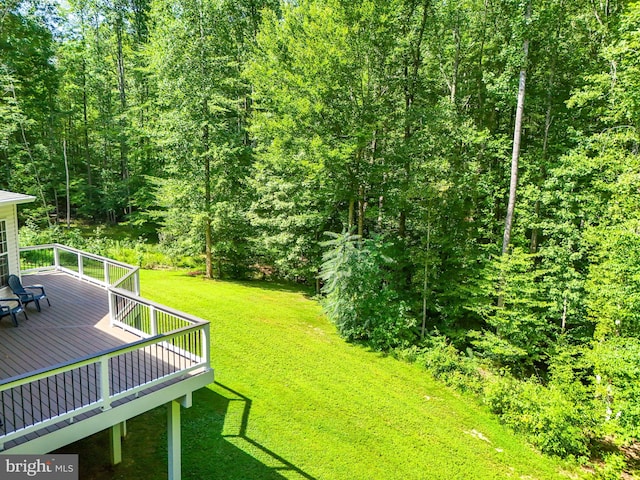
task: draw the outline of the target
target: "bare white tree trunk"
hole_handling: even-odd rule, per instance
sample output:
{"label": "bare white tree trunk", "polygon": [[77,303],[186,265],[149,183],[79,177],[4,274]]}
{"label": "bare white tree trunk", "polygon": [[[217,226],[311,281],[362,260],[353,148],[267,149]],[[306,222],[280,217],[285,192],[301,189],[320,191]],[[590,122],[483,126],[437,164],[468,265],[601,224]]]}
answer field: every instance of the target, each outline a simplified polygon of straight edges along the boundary
{"label": "bare white tree trunk", "polygon": [[71,227],[70,226],[70,181],[68,161],[67,156],[66,139],[63,139],[63,152],[65,169],[66,187],[66,220],[67,228]]}
{"label": "bare white tree trunk", "polygon": [[[525,38],[523,42],[523,61],[519,78],[519,84],[516,113],[512,154],[511,171],[509,198],[505,223],[502,250],[503,255],[507,252],[509,247],[515,207],[518,178],[518,168],[521,140],[522,125],[524,109],[524,103],[526,86],[527,64],[529,44],[529,40]],[[531,14],[529,2],[525,16],[525,22],[529,19]]]}

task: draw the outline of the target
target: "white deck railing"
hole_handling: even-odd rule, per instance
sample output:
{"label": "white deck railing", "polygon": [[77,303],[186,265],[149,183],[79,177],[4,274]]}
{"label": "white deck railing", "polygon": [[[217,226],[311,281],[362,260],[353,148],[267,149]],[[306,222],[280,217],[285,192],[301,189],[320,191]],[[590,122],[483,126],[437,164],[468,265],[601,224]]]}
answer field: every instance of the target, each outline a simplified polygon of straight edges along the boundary
{"label": "white deck railing", "polygon": [[106,288],[109,301],[109,314],[112,327],[121,327],[142,339],[127,345],[19,376],[0,381],[0,451],[6,443],[41,429],[58,425],[63,422],[111,408],[113,404],[188,375],[210,370],[210,331],[208,322],[139,297],[138,268],[58,244],[21,248],[22,272],[62,271]]}
{"label": "white deck railing", "polygon": [[20,248],[21,273],[28,273],[55,270],[64,272],[89,282],[105,287],[112,287],[125,288],[139,296],[140,291],[138,269],[139,268],[101,256],[58,244],[44,245]]}

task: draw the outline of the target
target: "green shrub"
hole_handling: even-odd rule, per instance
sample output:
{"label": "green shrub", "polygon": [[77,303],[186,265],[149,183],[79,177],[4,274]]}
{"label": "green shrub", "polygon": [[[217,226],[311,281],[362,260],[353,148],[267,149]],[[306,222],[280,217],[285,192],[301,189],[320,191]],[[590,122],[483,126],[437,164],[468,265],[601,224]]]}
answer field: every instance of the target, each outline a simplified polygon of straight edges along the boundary
{"label": "green shrub", "polygon": [[500,300],[484,308],[481,312],[487,325],[484,329],[469,336],[474,346],[482,355],[501,367],[507,367],[513,372],[520,375],[527,375],[535,371],[535,366],[548,361],[547,356],[551,346],[555,344],[559,329],[554,317],[550,315],[553,305],[547,298],[543,280],[545,271],[536,267],[540,260],[539,254],[531,254],[519,248],[514,248],[510,254],[497,257],[487,270],[491,288],[487,293],[488,298],[495,298]]}
{"label": "green shrub", "polygon": [[500,416],[503,421],[517,431],[526,435],[530,441],[544,452],[562,457],[573,456],[579,457],[587,455],[589,439],[587,426],[590,422],[583,410],[575,405],[565,392],[553,385],[545,386],[535,379],[521,381],[505,376],[486,383],[484,390],[484,399],[492,411]]}
{"label": "green shrub", "polygon": [[603,465],[596,466],[595,471],[595,477],[599,480],[617,480],[621,478],[626,466],[626,462],[623,455],[616,453],[611,453],[604,456],[604,461]]}
{"label": "green shrub", "polygon": [[483,378],[480,374],[480,369],[477,360],[471,355],[462,355],[444,336],[436,334],[428,338],[426,344],[429,346],[420,354],[420,361],[433,376],[439,379],[448,385],[463,391],[470,391],[476,393],[480,393],[482,389]]}
{"label": "green shrub", "polygon": [[185,266],[184,256],[172,255],[171,251],[165,251],[158,245],[146,243],[142,238],[134,239],[123,238],[119,239],[110,238],[106,236],[104,227],[97,226],[91,235],[84,236],[79,228],[66,228],[56,225],[42,230],[32,223],[27,223],[20,231],[20,244],[25,246],[58,243],[126,263],[144,268],[173,267]]}
{"label": "green shrub", "polygon": [[25,226],[21,227],[19,233],[21,246],[31,246],[55,243],[59,243],[76,248],[82,248],[87,244],[87,240],[83,237],[81,231],[75,228],[66,229],[59,225],[54,225],[43,229],[38,227],[35,223],[28,221]]}
{"label": "green shrub", "polygon": [[412,345],[405,348],[399,348],[395,349],[391,352],[394,357],[399,360],[409,363],[416,363],[420,361],[424,353],[424,348],[416,345]]}
{"label": "green shrub", "polygon": [[328,250],[323,257],[324,262],[321,269],[320,276],[324,283],[322,291],[325,295],[323,306],[328,317],[337,327],[341,335],[349,341],[359,341],[368,343],[375,349],[385,351],[395,348],[409,345],[413,337],[412,329],[415,325],[415,321],[409,314],[408,307],[393,286],[391,267],[395,262],[383,254],[386,245],[378,240],[360,240],[356,235],[344,234],[330,234],[334,239],[323,244]]}
{"label": "green shrub", "polygon": [[594,372],[595,413],[598,423],[600,436],[613,436],[618,443],[626,443],[631,442],[640,437],[640,365],[638,361],[640,357],[640,340],[632,338],[613,338],[608,340],[595,343],[592,350],[587,355],[593,364]]}

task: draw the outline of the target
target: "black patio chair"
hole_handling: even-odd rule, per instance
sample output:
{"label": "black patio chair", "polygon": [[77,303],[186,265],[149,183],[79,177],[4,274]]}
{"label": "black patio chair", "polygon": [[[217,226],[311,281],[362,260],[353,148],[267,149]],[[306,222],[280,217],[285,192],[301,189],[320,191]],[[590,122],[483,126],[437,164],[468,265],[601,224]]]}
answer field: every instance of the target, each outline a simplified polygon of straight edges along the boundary
{"label": "black patio chair", "polygon": [[[41,311],[40,300],[46,299],[50,307],[51,305],[49,300],[42,285],[37,285],[23,286],[18,276],[11,274],[8,278],[8,284],[13,293],[19,298],[24,306],[31,302],[34,302],[38,311]],[[26,289],[34,290],[38,290],[40,293],[32,293],[27,291]]]}
{"label": "black patio chair", "polygon": [[17,304],[15,306],[11,306],[0,303],[0,318],[9,315],[11,315],[14,326],[18,326],[17,314],[22,312],[28,321],[28,317],[22,303],[19,298],[0,298],[0,302],[14,302]]}

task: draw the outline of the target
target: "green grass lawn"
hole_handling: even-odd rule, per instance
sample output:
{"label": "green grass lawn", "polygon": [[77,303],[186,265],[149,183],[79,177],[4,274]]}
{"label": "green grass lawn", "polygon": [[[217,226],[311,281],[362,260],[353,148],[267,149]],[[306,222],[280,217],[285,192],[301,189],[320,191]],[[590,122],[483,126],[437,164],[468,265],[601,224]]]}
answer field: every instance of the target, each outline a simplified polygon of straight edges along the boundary
{"label": "green grass lawn", "polygon": [[[427,479],[543,479],[571,477],[560,462],[540,455],[513,434],[472,399],[460,395],[434,381],[422,369],[344,342],[324,317],[318,304],[297,289],[283,285],[254,282],[241,283],[210,281],[173,271],[143,271],[141,280],[143,296],[212,321],[212,362],[216,372],[216,383],[196,393],[192,408],[183,410],[183,478],[188,479]],[[128,422],[129,434],[123,446],[123,464],[108,468],[107,436],[105,432],[64,449],[81,455],[81,479],[145,478],[152,480],[166,477],[166,410],[158,409]]]}

